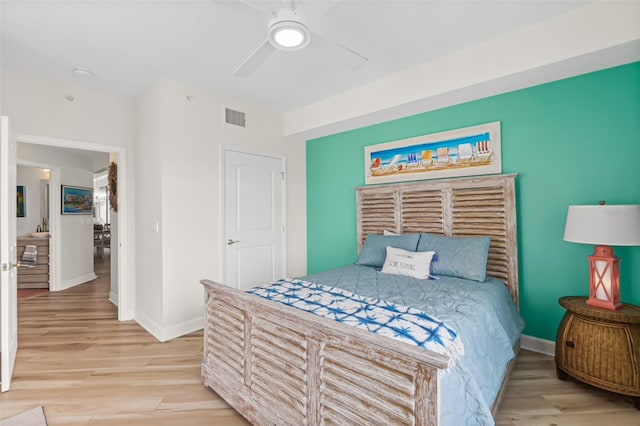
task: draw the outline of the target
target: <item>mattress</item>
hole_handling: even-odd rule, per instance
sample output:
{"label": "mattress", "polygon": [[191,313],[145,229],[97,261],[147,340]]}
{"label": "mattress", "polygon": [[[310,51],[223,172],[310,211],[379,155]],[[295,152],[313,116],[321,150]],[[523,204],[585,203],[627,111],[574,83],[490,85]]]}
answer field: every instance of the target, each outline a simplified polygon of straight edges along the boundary
{"label": "mattress", "polygon": [[525,325],[504,283],[490,276],[484,283],[440,275],[436,279],[422,280],[399,275],[383,274],[376,268],[358,265],[350,265],[326,272],[299,277],[304,280],[341,288],[362,296],[382,299],[386,301],[418,309],[444,322],[458,333],[464,346],[464,354],[450,371],[444,374],[441,381],[441,404],[440,409],[442,425],[494,425],[491,409],[500,389],[508,364],[515,356],[513,348],[519,340]]}

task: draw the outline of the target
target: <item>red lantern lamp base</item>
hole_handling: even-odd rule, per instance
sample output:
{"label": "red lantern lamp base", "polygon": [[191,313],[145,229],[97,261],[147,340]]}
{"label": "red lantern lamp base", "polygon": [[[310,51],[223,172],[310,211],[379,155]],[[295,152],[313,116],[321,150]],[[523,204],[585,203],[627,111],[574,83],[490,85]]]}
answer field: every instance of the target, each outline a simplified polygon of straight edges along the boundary
{"label": "red lantern lamp base", "polygon": [[589,256],[590,264],[590,296],[586,303],[591,306],[612,310],[617,310],[623,306],[620,300],[619,270],[620,258],[616,257],[612,247],[603,245],[595,246],[594,254]]}
{"label": "red lantern lamp base", "polygon": [[625,304],[618,302],[603,301],[594,297],[590,297],[585,303],[591,306],[607,309],[614,310],[616,310],[622,308]]}

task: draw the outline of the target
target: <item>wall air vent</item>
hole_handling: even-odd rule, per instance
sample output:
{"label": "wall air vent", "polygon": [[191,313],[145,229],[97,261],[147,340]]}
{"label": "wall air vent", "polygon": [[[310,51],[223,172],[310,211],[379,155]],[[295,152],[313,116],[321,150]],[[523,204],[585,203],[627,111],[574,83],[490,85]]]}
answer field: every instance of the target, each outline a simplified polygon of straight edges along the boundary
{"label": "wall air vent", "polygon": [[246,127],[246,113],[238,111],[227,108],[225,108],[225,121],[227,124],[238,125],[236,126]]}

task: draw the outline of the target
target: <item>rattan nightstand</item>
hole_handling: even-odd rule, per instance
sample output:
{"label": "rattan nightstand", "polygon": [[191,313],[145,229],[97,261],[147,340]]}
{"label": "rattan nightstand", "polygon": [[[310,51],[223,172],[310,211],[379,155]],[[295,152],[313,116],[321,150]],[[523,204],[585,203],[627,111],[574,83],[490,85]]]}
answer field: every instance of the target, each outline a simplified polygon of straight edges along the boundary
{"label": "rattan nightstand", "polygon": [[583,382],[611,391],[632,397],[634,406],[640,410],[640,306],[626,305],[616,311],[594,307],[586,304],[586,297],[564,297],[559,299],[560,305],[567,309],[557,334],[555,359],[558,379],[565,380],[571,376]]}

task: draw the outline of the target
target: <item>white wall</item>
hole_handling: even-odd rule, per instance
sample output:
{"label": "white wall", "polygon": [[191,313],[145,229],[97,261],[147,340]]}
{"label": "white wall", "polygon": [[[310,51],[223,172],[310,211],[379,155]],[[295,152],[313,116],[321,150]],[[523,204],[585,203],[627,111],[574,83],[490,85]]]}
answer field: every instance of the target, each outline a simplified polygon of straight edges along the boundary
{"label": "white wall", "polygon": [[17,236],[29,236],[29,233],[36,231],[38,225],[42,225],[42,219],[41,180],[48,180],[49,173],[39,168],[18,165],[17,169],[16,184],[25,186],[26,216],[17,218],[16,228]]}
{"label": "white wall", "polygon": [[[80,153],[59,148],[39,144],[25,143],[18,141],[17,148],[17,159],[19,163],[36,163],[50,169],[55,167],[60,168],[81,169],[92,173],[94,167],[93,159],[84,156]],[[105,153],[100,155],[103,167],[108,164],[109,155]],[[93,187],[93,179],[89,187]]]}
{"label": "white wall", "polygon": [[[61,215],[60,219],[61,243],[61,287],[65,289],[95,279],[93,256],[93,215]],[[93,188],[93,172],[85,169],[65,167],[60,170],[61,184],[89,188]]]}
{"label": "white wall", "polygon": [[306,208],[307,204],[306,197],[306,140],[298,138],[287,138],[285,144],[287,155],[287,174],[286,187],[287,195],[286,212],[287,218],[286,222],[287,230],[287,276],[292,277],[298,277],[307,274],[307,219]]}
{"label": "white wall", "polygon": [[[113,260],[118,259],[118,234],[119,230],[118,221],[118,213],[111,210],[110,212],[111,230],[110,253],[110,257],[112,260],[110,263],[111,284],[109,298],[112,303],[117,306],[119,302],[119,296],[118,281],[112,277],[118,277],[118,262]],[[133,282],[131,286],[135,286]]]}
{"label": "white wall", "polygon": [[[75,141],[80,144],[112,146],[119,152],[125,152],[128,160],[126,173],[131,187],[135,184],[133,167],[134,155],[135,129],[134,100],[130,98],[97,91],[40,78],[35,76],[3,69],[0,77],[2,114],[9,116],[13,130],[19,135],[37,136]],[[126,200],[119,201],[127,204],[127,238],[129,243],[125,250],[128,268],[125,272],[129,284],[127,297],[131,302],[131,309],[125,308],[124,312],[120,312],[120,319],[130,319],[134,317],[133,313],[135,274],[135,231],[134,222],[135,208],[134,191],[128,191]],[[117,285],[118,274],[112,274],[112,285]],[[67,96],[73,96],[74,102],[67,101]],[[112,248],[112,256],[116,255]]]}
{"label": "white wall", "polygon": [[149,330],[155,330],[154,335],[162,334],[163,290],[162,240],[160,230],[162,202],[161,186],[163,165],[161,147],[158,141],[161,137],[162,126],[157,125],[167,118],[162,116],[161,109],[163,100],[161,90],[155,85],[151,85],[137,100],[136,118],[137,126],[137,143],[135,149],[135,168],[136,217],[136,234],[137,248],[140,254],[137,258],[136,272],[135,319]]}
{"label": "white wall", "polygon": [[[222,98],[178,82],[165,80],[153,83],[139,99],[138,116],[137,192],[141,198],[137,210],[137,237],[140,253],[145,252],[145,260],[139,259],[137,276],[138,288],[136,318],[161,341],[202,327],[203,290],[199,281],[204,278],[220,280],[222,276],[221,258],[222,254],[220,188],[220,146],[227,146],[286,156],[288,168],[288,190],[287,227],[298,232],[288,232],[288,273],[302,274],[306,272],[306,236],[304,144],[287,143],[282,136],[282,116],[257,107]],[[224,107],[246,112],[247,128],[224,124]],[[141,294],[149,295],[149,300],[140,300]],[[141,195],[142,188],[149,192]],[[159,309],[158,296],[162,299]]]}
{"label": "white wall", "polygon": [[[1,74],[2,94],[2,114],[10,117],[12,129],[17,133],[43,136],[117,146],[132,146],[134,142],[134,120],[133,111],[134,103],[131,98],[119,96],[53,81],[3,68]],[[74,102],[67,101],[67,96],[73,96]]]}
{"label": "white wall", "polygon": [[[306,182],[304,141],[284,140],[281,115],[230,99],[225,99],[178,82],[157,81],[135,100],[80,88],[2,70],[2,112],[9,116],[17,133],[123,147],[127,148],[129,185],[128,210],[129,265],[130,299],[135,301],[135,308],[131,315],[161,341],[201,328],[203,324],[203,289],[199,282],[202,278],[221,279],[222,244],[220,236],[219,162],[220,146],[224,145],[284,156],[287,162],[287,221],[288,275],[303,275],[306,271]],[[247,128],[241,128],[224,124],[224,107],[247,112]],[[75,100],[71,103],[65,98],[71,94]]]}

